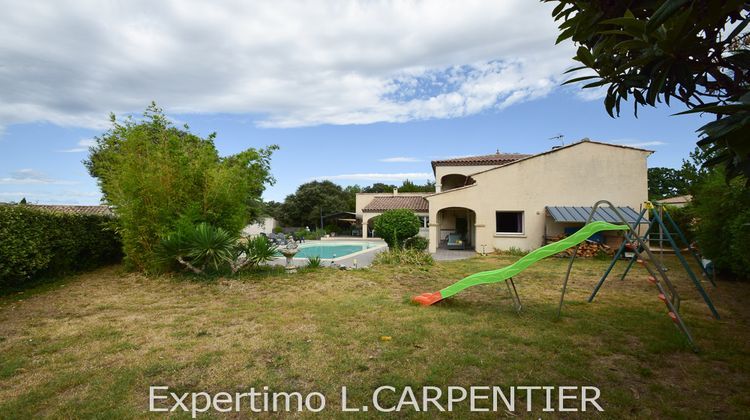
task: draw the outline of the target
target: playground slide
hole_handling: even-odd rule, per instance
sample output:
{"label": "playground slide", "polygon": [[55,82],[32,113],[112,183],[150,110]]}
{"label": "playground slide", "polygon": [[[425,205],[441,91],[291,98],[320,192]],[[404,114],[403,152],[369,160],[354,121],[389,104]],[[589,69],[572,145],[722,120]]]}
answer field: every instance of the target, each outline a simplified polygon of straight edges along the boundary
{"label": "playground slide", "polygon": [[587,224],[582,228],[570,236],[556,242],[546,245],[531,252],[509,266],[500,269],[481,272],[473,274],[437,292],[431,293],[426,293],[413,297],[412,301],[428,306],[453,295],[469,287],[481,284],[495,283],[504,281],[516,275],[538,261],[561,252],[584,241],[595,233],[603,231],[628,230],[628,225],[617,225],[602,221],[595,221]]}

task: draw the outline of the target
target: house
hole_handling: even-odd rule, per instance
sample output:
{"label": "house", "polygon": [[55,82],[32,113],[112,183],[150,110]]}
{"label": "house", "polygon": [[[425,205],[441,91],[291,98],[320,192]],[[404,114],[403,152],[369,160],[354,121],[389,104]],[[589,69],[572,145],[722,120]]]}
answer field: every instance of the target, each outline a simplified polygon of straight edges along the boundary
{"label": "house", "polygon": [[679,196],[671,197],[658,200],[658,203],[661,204],[668,205],[676,207],[684,207],[692,201],[692,195],[681,195]]}
{"label": "house", "polygon": [[50,212],[70,214],[88,215],[114,217],[114,214],[110,206],[102,205],[58,205],[36,204],[22,204],[30,208]]}
{"label": "house", "polygon": [[429,237],[429,229],[428,225],[429,215],[429,204],[426,197],[434,193],[399,193],[397,189],[393,189],[392,193],[360,193],[356,194],[355,205],[356,209],[355,216],[362,226],[362,236],[365,238],[373,236],[373,222],[375,217],[388,210],[399,209],[407,209],[412,211],[419,217],[421,225],[420,232],[420,236]]}
{"label": "house", "polygon": [[242,236],[256,236],[262,234],[268,235],[272,233],[274,228],[278,226],[278,222],[272,217],[262,217],[257,221],[251,224],[246,225],[242,232]]}
{"label": "house", "polygon": [[[608,200],[618,207],[630,221],[634,221],[643,202],[647,200],[647,158],[653,151],[638,148],[604,143],[583,139],[582,141],[533,155],[496,153],[490,155],[466,157],[433,161],[432,166],[436,182],[436,193],[425,194],[399,193],[395,191],[389,194],[357,194],[356,213],[362,224],[364,236],[374,217],[389,209],[406,208],[414,211],[422,220],[423,232],[430,240],[429,251],[433,252],[444,245],[448,235],[454,233],[461,234],[469,248],[480,252],[515,248],[531,250],[543,245],[547,239],[583,225],[591,207],[597,200]],[[600,213],[599,218],[607,219],[610,214]]]}

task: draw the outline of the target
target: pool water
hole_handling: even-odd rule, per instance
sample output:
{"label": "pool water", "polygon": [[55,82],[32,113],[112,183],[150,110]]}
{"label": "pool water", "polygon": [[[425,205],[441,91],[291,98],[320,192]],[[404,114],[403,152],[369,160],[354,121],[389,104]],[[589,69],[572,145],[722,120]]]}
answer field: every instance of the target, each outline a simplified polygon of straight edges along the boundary
{"label": "pool water", "polygon": [[301,244],[298,252],[294,258],[302,258],[319,257],[322,259],[332,259],[337,258],[368,249],[372,248],[376,245],[370,243],[354,244],[332,244]]}

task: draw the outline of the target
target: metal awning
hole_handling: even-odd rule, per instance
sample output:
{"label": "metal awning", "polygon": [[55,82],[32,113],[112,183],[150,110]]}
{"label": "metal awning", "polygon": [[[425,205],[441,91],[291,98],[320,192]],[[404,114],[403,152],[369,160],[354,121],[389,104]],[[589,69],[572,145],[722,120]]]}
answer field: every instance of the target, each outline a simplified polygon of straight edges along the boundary
{"label": "metal awning", "polygon": [[[593,207],[573,206],[546,206],[546,213],[551,216],[555,222],[572,223],[585,223]],[[615,213],[612,208],[606,207],[599,207],[591,220],[604,221],[612,223],[622,223],[621,219]],[[630,207],[616,207],[626,220],[627,223],[633,225],[638,218],[639,213]],[[642,219],[640,223],[647,224],[648,220]]]}

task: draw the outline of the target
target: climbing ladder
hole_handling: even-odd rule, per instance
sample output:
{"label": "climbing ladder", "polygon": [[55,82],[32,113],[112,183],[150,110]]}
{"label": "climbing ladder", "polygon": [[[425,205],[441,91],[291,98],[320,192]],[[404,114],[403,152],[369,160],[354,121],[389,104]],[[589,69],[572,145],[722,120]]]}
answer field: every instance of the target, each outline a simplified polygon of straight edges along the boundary
{"label": "climbing ladder", "polygon": [[[616,207],[606,200],[601,200],[594,204],[586,222],[587,224],[592,221],[598,208],[603,205],[609,206],[620,222],[628,226],[626,233],[626,240],[633,242],[637,256],[640,249],[645,254],[645,258],[639,257],[635,260],[646,269],[648,273],[647,280],[656,286],[659,293],[658,297],[667,307],[667,314],[677,327],[685,336],[694,351],[698,351],[691,334],[680,314],[679,309],[681,298],[666,273],[666,269],[657,263],[654,255],[649,246],[647,235],[641,236],[636,230],[639,224],[648,208],[643,209],[635,223],[632,226]],[[578,249],[578,245],[571,256],[563,284],[558,311],[558,317],[560,317],[568,281]],[[614,264],[612,263],[604,276],[597,285],[589,301],[591,301]],[[620,255],[624,248],[624,244],[618,252]],[[620,256],[616,255],[614,262]],[[709,305],[713,310],[713,304]]]}
{"label": "climbing ladder", "polygon": [[[659,292],[658,297],[667,307],[668,315],[678,328],[686,337],[694,350],[698,351],[690,332],[679,313],[680,298],[671,282],[664,271],[660,266],[656,266],[656,271],[662,273],[662,279],[660,280],[653,267],[649,266],[654,260],[645,260],[640,258],[636,261],[647,270],[648,274],[647,280],[652,284],[654,284]],[[664,285],[668,286],[665,289]]]}
{"label": "climbing ladder", "polygon": [[[700,280],[696,275],[681,252],[673,234],[674,233],[687,248],[701,268],[702,274],[708,278],[712,285],[716,286],[712,277],[708,272],[695,248],[690,244],[682,232],[666,210],[661,208],[657,212],[651,202],[646,202],[636,221],[635,226],[639,225],[650,210],[652,214],[645,234],[642,238],[635,230],[626,232],[625,239],[614,256],[610,264],[590,295],[588,302],[592,302],[615,265],[625,251],[627,244],[633,245],[633,254],[620,278],[622,282],[638,258],[640,254],[644,252],[643,243],[647,246],[651,240],[649,233],[654,225],[660,227],[660,246],[663,247],[663,242],[667,241],[712,314],[717,319],[721,318],[719,314],[705,290]],[[652,260],[658,271],[662,272],[668,270],[660,263]],[[668,221],[673,231],[667,229],[664,219]],[[667,217],[662,218],[660,213]]]}

